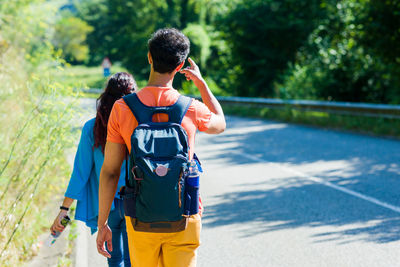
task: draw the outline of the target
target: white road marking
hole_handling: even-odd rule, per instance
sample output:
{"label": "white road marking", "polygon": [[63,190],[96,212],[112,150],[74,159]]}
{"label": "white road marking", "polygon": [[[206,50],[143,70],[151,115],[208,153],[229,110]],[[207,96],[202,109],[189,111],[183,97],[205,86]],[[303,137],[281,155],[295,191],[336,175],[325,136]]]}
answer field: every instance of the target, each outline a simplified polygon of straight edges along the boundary
{"label": "white road marking", "polygon": [[339,186],[327,181],[325,181],[321,178],[313,176],[308,175],[304,173],[282,165],[277,163],[269,162],[254,156],[242,153],[232,152],[242,156],[254,161],[264,163],[268,163],[273,165],[284,171],[307,179],[317,183],[319,183],[334,189],[342,192],[370,202],[398,213],[400,213],[400,207],[392,205],[369,196],[360,193],[343,187]]}

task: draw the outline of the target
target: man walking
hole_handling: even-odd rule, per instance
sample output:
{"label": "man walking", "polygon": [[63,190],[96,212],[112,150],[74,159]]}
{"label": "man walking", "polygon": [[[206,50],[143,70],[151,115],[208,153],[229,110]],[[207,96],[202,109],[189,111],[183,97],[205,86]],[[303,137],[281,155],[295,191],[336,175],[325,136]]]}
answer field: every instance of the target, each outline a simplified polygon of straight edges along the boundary
{"label": "man walking", "polygon": [[[222,108],[208,87],[195,63],[189,58],[190,67],[182,69],[190,49],[190,43],[187,37],[175,29],[160,29],[154,33],[149,41],[148,61],[151,66],[151,71],[147,86],[138,92],[137,96],[140,102],[147,106],[155,107],[162,106],[171,106],[176,103],[180,95],[172,86],[174,77],[177,72],[184,74],[187,80],[191,80],[199,90],[204,104],[196,100],[192,101],[183,118],[181,124],[188,136],[189,154],[189,159],[193,158],[195,147],[195,134],[197,130],[212,134],[218,134],[225,130],[226,124]],[[196,250],[200,243],[201,218],[200,214],[190,215],[185,230],[171,233],[153,233],[142,231],[136,231],[133,226],[134,218],[126,217],[130,254],[132,266],[147,267],[167,266],[174,267],[196,266]],[[107,219],[117,187],[120,169],[126,154],[126,146],[131,153],[131,135],[139,123],[124,100],[120,100],[115,103],[109,119],[107,141],[104,161],[100,176],[99,201],[99,209],[97,245],[98,252],[109,258],[109,254],[105,248],[105,241],[109,250],[112,250],[111,243],[111,231],[107,224]],[[152,120],[156,122],[163,122],[168,121],[168,114],[155,114]]]}

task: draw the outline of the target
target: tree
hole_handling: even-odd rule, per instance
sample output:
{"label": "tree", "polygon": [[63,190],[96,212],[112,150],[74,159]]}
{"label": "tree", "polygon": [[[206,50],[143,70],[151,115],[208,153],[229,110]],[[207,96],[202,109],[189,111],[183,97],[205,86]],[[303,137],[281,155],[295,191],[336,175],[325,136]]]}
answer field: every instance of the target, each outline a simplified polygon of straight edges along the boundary
{"label": "tree", "polygon": [[385,92],[385,96],[376,100],[389,103],[400,103],[400,18],[400,1],[394,0],[385,1],[375,0],[368,0],[364,6],[364,11],[366,15],[363,21],[359,21],[363,26],[363,33],[360,42],[366,49],[368,53],[378,61],[380,61],[382,70],[379,80],[382,85],[380,89]]}
{"label": "tree", "polygon": [[237,5],[235,9],[226,16],[222,21],[225,36],[228,41],[232,52],[231,67],[237,69],[237,76],[234,82],[237,94],[245,96],[247,95],[256,96],[273,96],[273,83],[286,68],[288,63],[294,60],[296,52],[305,42],[308,36],[315,26],[315,22],[319,14],[319,1],[315,0],[300,1],[292,0],[277,1],[275,0],[245,0]]}
{"label": "tree", "polygon": [[[85,20],[89,25],[93,26],[95,30],[88,35],[88,42],[91,53],[90,64],[99,64],[106,55],[113,61],[119,61],[139,78],[146,78],[149,70],[147,59],[147,42],[153,32],[159,28],[168,27],[174,27],[185,31],[190,35],[192,43],[192,55],[199,59],[201,64],[205,65],[209,54],[210,46],[210,39],[205,25],[199,25],[200,10],[198,5],[198,1],[192,0],[170,0],[166,1],[158,0],[83,0],[77,7],[80,18]],[[206,10],[211,10],[212,5],[207,3]],[[194,34],[199,32],[201,38]],[[203,2],[213,2],[209,0],[203,0]]]}
{"label": "tree", "polygon": [[[90,63],[99,64],[106,55],[113,61],[119,61],[140,79],[146,78],[149,70],[147,59],[147,40],[155,30],[165,27],[175,27],[185,32],[192,41],[191,54],[200,64],[208,79],[215,81],[221,89],[235,95],[248,96],[325,99],[345,101],[361,101],[391,103],[400,103],[400,31],[400,2],[393,0],[307,0],[303,1],[289,0],[125,0],[81,0],[78,9],[79,17],[96,29],[88,35],[87,42],[91,50]],[[175,81],[180,85],[179,75]]]}
{"label": "tree", "polygon": [[324,0],[321,5],[327,15],[310,35],[307,43],[299,51],[295,65],[287,71],[287,75],[283,84],[278,87],[282,97],[293,98],[314,98],[327,100],[361,102],[400,103],[399,91],[400,85],[399,79],[400,69],[397,62],[400,52],[397,43],[400,39],[397,31],[400,25],[398,5],[394,6],[393,1],[385,1],[365,0],[361,1],[347,0],[338,1]]}
{"label": "tree", "polygon": [[85,42],[88,34],[93,31],[93,27],[89,26],[88,23],[76,17],[70,16],[65,17],[61,17],[57,22],[55,26],[55,33],[53,39],[53,45],[57,48],[62,50],[63,57],[69,62],[82,62],[88,59],[89,52],[89,48]]}

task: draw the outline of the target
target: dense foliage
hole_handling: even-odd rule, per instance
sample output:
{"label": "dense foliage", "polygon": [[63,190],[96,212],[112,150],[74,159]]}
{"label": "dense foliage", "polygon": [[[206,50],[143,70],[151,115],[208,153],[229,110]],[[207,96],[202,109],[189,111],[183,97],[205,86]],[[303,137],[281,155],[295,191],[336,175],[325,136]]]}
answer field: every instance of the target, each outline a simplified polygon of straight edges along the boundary
{"label": "dense foliage", "polygon": [[145,0],[82,0],[77,7],[77,15],[95,29],[87,36],[91,53],[90,64],[99,64],[106,55],[113,61],[120,61],[139,78],[146,78],[148,71],[146,55],[148,38],[153,31],[161,27],[176,27],[184,31],[192,41],[192,56],[197,60],[210,81],[214,81],[223,92],[234,95],[291,98],[300,98],[345,101],[393,103],[400,103],[400,45],[400,2],[393,0],[308,0],[304,1],[286,0],[200,0]]}
{"label": "dense foliage", "polygon": [[319,0],[314,0],[298,1],[294,0],[276,1],[269,1],[258,0],[254,1],[244,1],[240,4],[225,17],[223,21],[224,29],[228,43],[232,51],[231,64],[239,67],[239,71],[234,85],[237,89],[237,93],[243,96],[249,95],[254,96],[273,96],[273,83],[287,67],[288,62],[292,62],[295,58],[296,52],[301,46],[305,44],[307,37],[316,26],[317,17],[321,12],[318,5]]}
{"label": "dense foliage", "polygon": [[[394,14],[399,12],[400,6],[394,7],[388,0],[384,3],[380,1],[343,1],[337,4],[324,1],[322,7],[326,10],[328,15],[320,21],[318,27],[309,35],[307,44],[299,50],[296,61],[287,71],[284,81],[279,87],[281,96],[289,98],[312,98],[347,101],[364,102],[400,103],[400,85],[399,74],[400,68],[397,62],[400,57],[399,51],[394,41],[398,41],[398,30],[400,26],[399,16]],[[391,13],[392,16],[377,16],[375,12]],[[393,30],[393,25],[397,25],[397,30]]]}

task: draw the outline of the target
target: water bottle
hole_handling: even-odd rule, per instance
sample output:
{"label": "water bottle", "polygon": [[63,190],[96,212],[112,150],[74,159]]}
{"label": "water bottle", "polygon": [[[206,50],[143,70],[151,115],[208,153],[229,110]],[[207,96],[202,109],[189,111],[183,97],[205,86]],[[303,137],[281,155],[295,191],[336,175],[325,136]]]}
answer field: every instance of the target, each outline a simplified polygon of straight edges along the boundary
{"label": "water bottle", "polygon": [[[51,235],[46,239],[45,244],[50,247],[51,246],[55,243],[57,239],[61,234],[63,232],[56,231],[53,235],[53,233],[49,234]],[[64,227],[66,227],[70,221],[70,219],[67,215],[63,217],[60,222]]]}
{"label": "water bottle", "polygon": [[198,213],[199,211],[199,180],[200,172],[196,161],[192,160],[189,164],[188,171],[188,173],[186,177],[185,187],[186,195],[185,211],[186,215],[193,215]]}

